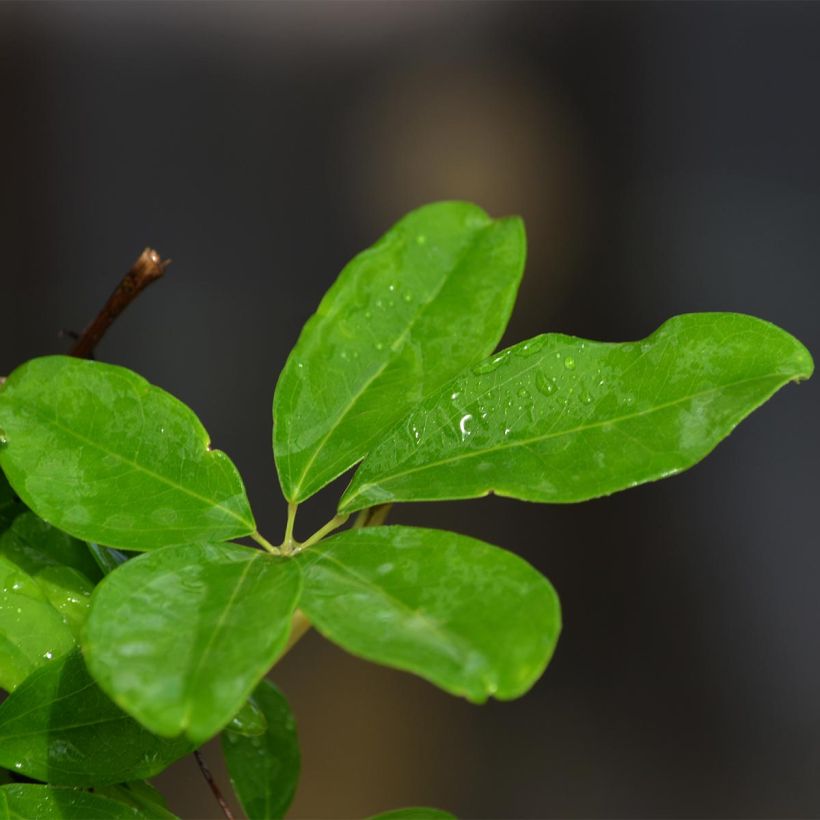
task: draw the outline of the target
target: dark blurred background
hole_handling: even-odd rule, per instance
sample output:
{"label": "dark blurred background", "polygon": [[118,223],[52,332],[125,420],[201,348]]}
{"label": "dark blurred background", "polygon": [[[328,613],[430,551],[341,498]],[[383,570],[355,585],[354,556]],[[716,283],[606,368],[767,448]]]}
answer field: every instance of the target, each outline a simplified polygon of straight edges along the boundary
{"label": "dark blurred background", "polygon": [[[134,368],[189,403],[244,474],[262,531],[277,538],[285,520],[270,452],[270,406],[275,380],[303,323],[344,263],[407,210],[440,197],[474,199],[495,215],[520,212],[526,220],[530,246],[528,270],[507,342],[550,330],[609,340],[639,339],[672,313],[730,309],[760,315],[789,329],[818,354],[820,278],[820,3],[440,3],[15,3],[0,3],[0,374],[33,355],[66,350],[60,328],[82,329],[146,243],[175,259],[168,275],[122,317],[99,349],[100,358]],[[399,508],[393,521],[452,528],[518,551],[552,579],[562,597],[566,626],[554,661],[534,690],[517,702],[474,707],[409,676],[353,660],[312,633],[272,673],[296,710],[303,744],[303,780],[292,812],[295,817],[353,818],[403,804],[438,804],[466,817],[820,817],[820,554],[817,535],[820,378],[785,391],[741,426],[706,462],[680,477],[580,506],[544,507],[498,499]],[[157,781],[184,817],[217,817],[219,812],[190,757]],[[297,535],[305,536],[330,516],[337,493],[330,490],[304,506]],[[216,747],[207,754],[224,783]]]}

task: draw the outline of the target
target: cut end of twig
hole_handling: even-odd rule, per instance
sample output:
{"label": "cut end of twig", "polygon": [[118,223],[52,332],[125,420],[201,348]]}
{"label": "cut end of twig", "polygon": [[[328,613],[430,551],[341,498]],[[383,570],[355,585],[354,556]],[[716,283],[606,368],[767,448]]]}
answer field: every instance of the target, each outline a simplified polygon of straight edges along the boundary
{"label": "cut end of twig", "polygon": [[167,267],[171,264],[172,260],[168,259],[163,260],[159,252],[152,248],[146,247],[131,269],[135,275],[141,279],[145,279],[152,280],[160,277],[164,274]]}

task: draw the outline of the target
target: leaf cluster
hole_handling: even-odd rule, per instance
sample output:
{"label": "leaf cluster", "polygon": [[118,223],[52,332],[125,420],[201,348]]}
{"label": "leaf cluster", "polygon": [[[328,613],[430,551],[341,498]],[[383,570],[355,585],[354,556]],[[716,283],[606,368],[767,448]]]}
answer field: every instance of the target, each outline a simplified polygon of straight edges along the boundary
{"label": "leaf cluster", "polygon": [[[810,377],[814,365],[806,349],[788,333],[760,319],[728,312],[675,316],[642,341],[612,344],[547,333],[497,352],[523,274],[526,246],[521,219],[494,219],[469,203],[444,202],[414,210],[345,267],[301,333],[276,385],[273,404],[273,455],[289,513],[284,538],[276,546],[258,532],[241,477],[227,455],[213,448],[195,413],[171,395],[122,367],[59,356],[35,358],[13,371],[0,391],[0,686],[11,694],[0,707],[0,765],[20,780],[0,788],[0,818],[172,817],[147,780],[218,733],[238,799],[250,818],[283,817],[296,789],[300,762],[294,719],[283,695],[265,676],[309,625],[354,655],[421,676],[444,690],[477,703],[521,697],[537,680],[553,655],[562,625],[558,597],[547,579],[512,552],[457,533],[383,524],[390,503],[473,498],[493,493],[535,502],[575,503],[671,475],[699,462],[745,417],[786,383]],[[297,506],[358,464],[332,521],[301,543],[293,535]],[[449,817],[432,809],[404,809],[381,817]]]}

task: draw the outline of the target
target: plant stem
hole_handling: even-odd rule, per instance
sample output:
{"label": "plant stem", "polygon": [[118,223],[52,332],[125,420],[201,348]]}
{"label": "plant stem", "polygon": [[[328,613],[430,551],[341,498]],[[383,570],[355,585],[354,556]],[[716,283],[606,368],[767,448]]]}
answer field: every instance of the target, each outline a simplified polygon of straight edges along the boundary
{"label": "plant stem", "polygon": [[202,773],[221,809],[226,820],[235,820],[235,817],[230,809],[213,777],[213,776],[202,755],[200,750],[195,750],[193,754]]}
{"label": "plant stem", "polygon": [[114,321],[131,302],[147,287],[153,282],[162,277],[171,260],[162,260],[158,252],[151,248],[145,248],[110,296],[96,317],[81,334],[70,351],[70,355],[81,358],[93,357],[94,350]]}
{"label": "plant stem", "polygon": [[342,515],[337,515],[328,522],[305,541],[300,544],[300,549],[305,549],[320,541],[327,535],[344,524],[350,518],[347,513]]}
{"label": "plant stem", "polygon": [[383,525],[393,505],[389,503],[373,507],[371,514],[367,522],[367,526],[379,526]]}
{"label": "plant stem", "polygon": [[282,550],[272,544],[257,531],[256,531],[249,536],[257,543],[270,553],[277,556],[282,554]]}
{"label": "plant stem", "polygon": [[358,529],[367,526],[368,518],[371,512],[372,508],[366,508],[358,512],[351,529]]}
{"label": "plant stem", "polygon": [[298,503],[288,503],[288,509],[285,534],[281,547],[284,554],[290,554],[293,550],[297,543],[294,538],[294,527],[296,515],[298,507]]}
{"label": "plant stem", "polygon": [[[373,508],[369,508],[360,512],[355,520],[353,528],[359,528],[383,524],[390,511],[392,504],[386,504]],[[311,623],[300,609],[293,614],[291,630],[287,644],[277,660],[277,662],[296,644],[311,627]],[[303,549],[318,541],[328,533],[342,525],[349,516],[345,515],[335,517],[300,546]],[[377,513],[378,521],[373,523]],[[372,516],[368,515],[372,512]]]}

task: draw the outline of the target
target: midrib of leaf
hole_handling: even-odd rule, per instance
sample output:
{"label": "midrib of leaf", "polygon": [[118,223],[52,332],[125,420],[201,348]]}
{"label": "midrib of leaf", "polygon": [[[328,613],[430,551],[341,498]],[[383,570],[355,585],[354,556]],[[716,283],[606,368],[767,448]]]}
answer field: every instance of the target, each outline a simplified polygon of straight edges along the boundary
{"label": "midrib of leaf", "polygon": [[[504,443],[490,447],[457,454],[446,459],[432,460],[418,466],[390,475],[382,481],[365,483],[349,500],[357,498],[365,488],[376,486],[382,487],[401,478],[431,468],[486,455],[496,452],[527,446],[563,436],[568,436],[609,425],[616,426],[622,422],[649,415],[689,401],[711,395],[729,388],[751,383],[777,380],[782,374],[773,374],[765,376],[740,380],[723,384],[717,387],[680,397],[672,401],[660,404],[647,409],[555,432],[546,433],[523,440]],[[479,400],[493,390],[497,389],[498,385],[473,399]],[[511,381],[522,376],[519,372]]]}
{"label": "midrib of leaf", "polygon": [[[372,383],[377,380],[392,362],[395,358],[387,358],[362,385],[349,401],[337,417],[336,422],[320,440],[298,478],[298,482],[293,490],[294,498],[298,498],[301,488],[307,474],[324,446]],[[490,223],[477,231],[469,243],[464,249],[448,275],[444,277],[428,300],[420,304],[418,310],[402,332],[396,338],[389,347],[393,349],[398,344],[403,344],[406,339],[419,320],[427,311],[439,295],[445,286],[460,270],[466,256],[476,242],[488,229],[492,228],[494,223]],[[343,459],[337,458],[326,472],[335,470],[337,464]],[[367,443],[372,442],[380,432],[377,428],[369,438]],[[289,436],[288,443],[290,449],[291,441]],[[422,396],[421,401],[426,397]]]}
{"label": "midrib of leaf", "polygon": [[232,608],[252,566],[261,556],[252,555],[248,560],[238,580],[230,597],[210,635],[208,641],[200,654],[199,658],[188,677],[188,683],[185,694],[185,700],[187,704],[186,711],[181,720],[181,727],[186,728],[190,726],[190,719],[194,708],[191,696],[195,680],[210,653],[218,634],[224,629],[225,622]]}
{"label": "midrib of leaf", "polygon": [[[41,412],[32,412],[41,409],[36,407],[29,408],[29,412],[38,417],[41,421],[54,427],[99,452],[114,458],[122,464],[129,466],[138,472],[157,480],[171,488],[191,497],[221,510],[250,529],[254,529],[253,523],[249,522],[232,510],[217,502],[169,479],[137,462],[133,461],[114,451],[107,449],[97,442],[84,436],[60,423],[54,416],[49,416]],[[206,460],[209,451],[206,450]]]}
{"label": "midrib of leaf", "polygon": [[460,654],[464,657],[468,657],[474,650],[465,645],[464,638],[444,628],[432,620],[422,611],[414,609],[400,599],[391,594],[388,590],[375,584],[366,577],[361,575],[345,564],[327,553],[322,553],[313,563],[317,563],[324,560],[329,561],[339,567],[342,575],[353,579],[359,586],[372,593],[374,591],[389,604],[408,613],[414,617],[419,616],[432,633],[444,641],[448,641],[456,646]]}

